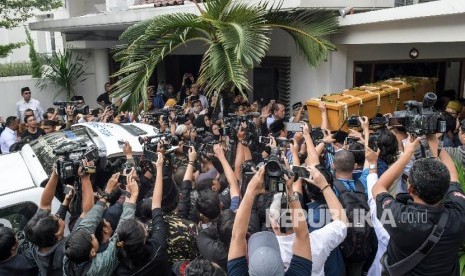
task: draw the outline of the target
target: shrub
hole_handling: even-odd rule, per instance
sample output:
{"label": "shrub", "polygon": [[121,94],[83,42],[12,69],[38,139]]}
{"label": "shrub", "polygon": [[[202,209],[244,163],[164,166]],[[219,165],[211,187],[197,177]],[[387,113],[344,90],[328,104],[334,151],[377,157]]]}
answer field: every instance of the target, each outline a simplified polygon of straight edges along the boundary
{"label": "shrub", "polygon": [[18,62],[16,63],[12,63],[0,64],[0,77],[20,76],[27,75],[31,75],[31,66],[29,62]]}

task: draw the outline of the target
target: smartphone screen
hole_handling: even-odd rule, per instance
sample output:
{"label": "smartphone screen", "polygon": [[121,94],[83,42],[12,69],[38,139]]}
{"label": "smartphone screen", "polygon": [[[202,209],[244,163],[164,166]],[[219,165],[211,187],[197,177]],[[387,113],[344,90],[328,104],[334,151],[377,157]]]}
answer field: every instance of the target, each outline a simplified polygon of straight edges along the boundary
{"label": "smartphone screen", "polygon": [[302,132],[302,123],[285,123],[287,131],[290,132]]}

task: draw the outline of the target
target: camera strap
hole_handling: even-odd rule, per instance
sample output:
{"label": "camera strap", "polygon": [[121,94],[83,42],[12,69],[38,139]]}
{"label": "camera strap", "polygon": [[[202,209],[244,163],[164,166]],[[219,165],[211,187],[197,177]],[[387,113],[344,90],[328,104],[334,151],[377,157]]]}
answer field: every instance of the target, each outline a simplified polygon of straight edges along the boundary
{"label": "camera strap", "polygon": [[409,256],[390,266],[387,262],[387,251],[381,259],[383,269],[391,275],[404,275],[410,271],[415,267],[432,251],[443,235],[446,224],[449,218],[449,212],[444,209],[443,213],[442,213],[438,223],[434,226],[430,234],[420,247],[416,250]]}

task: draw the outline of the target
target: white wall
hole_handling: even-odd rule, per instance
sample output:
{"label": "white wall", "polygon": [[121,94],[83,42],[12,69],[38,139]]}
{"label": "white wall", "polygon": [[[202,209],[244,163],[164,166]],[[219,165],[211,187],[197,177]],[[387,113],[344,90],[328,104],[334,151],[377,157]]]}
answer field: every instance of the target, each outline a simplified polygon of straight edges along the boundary
{"label": "white wall", "polygon": [[[0,91],[2,91],[2,99],[0,102],[0,116],[4,117],[15,114],[15,103],[21,99],[20,89],[25,86],[29,86],[32,92],[32,97],[40,101],[43,108],[51,107],[57,90],[53,85],[49,85],[46,90],[40,91],[40,89],[36,87],[36,80],[31,78],[31,76],[21,76],[17,77],[0,78]],[[97,107],[96,99],[100,94],[104,92],[104,84],[108,79],[108,65],[107,60],[104,59],[104,52],[98,52],[97,54],[92,50],[80,50],[75,52],[87,60],[86,69],[87,76],[85,81],[77,84],[75,88],[76,90],[76,95],[80,95],[83,96],[87,104],[91,107]],[[66,99],[66,95],[62,94],[54,99],[58,100]]]}

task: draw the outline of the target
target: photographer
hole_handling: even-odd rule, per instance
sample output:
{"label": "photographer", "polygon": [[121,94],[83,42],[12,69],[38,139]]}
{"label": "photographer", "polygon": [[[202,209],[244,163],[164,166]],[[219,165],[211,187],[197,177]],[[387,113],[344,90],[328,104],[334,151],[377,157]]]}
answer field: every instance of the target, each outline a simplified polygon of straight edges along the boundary
{"label": "photographer", "polygon": [[[37,246],[33,251],[32,255],[38,266],[41,275],[63,275],[63,261],[65,250],[65,245],[67,238],[64,238],[64,233],[65,225],[63,212],[59,211],[56,215],[50,214],[51,205],[58,182],[58,175],[54,167],[50,177],[43,191],[39,207],[36,213],[27,224],[24,229],[25,234],[28,239]],[[80,174],[82,185],[82,216],[83,218],[92,207],[93,203],[93,194],[89,175],[85,174]],[[84,167],[90,165],[94,163],[88,163],[84,160],[79,172],[82,172]]]}
{"label": "photographer", "polygon": [[118,231],[122,224],[126,221],[134,218],[135,209],[135,205],[138,195],[138,185],[135,179],[135,171],[133,170],[127,177],[127,192],[130,193],[130,198],[126,196],[126,202],[123,208],[123,213],[114,234],[111,238],[105,251],[98,253],[99,244],[95,236],[95,232],[102,218],[104,210],[111,194],[118,184],[119,173],[113,175],[108,182],[104,192],[99,196],[99,200],[86,215],[75,229],[67,238],[65,245],[64,270],[64,275],[101,275],[113,271],[117,265],[116,253],[117,249],[116,244],[118,241]]}
{"label": "photographer", "polygon": [[[436,135],[427,135],[427,140],[433,157],[439,157],[439,161],[434,158],[419,159],[415,161],[409,174],[408,183],[408,190],[413,202],[404,202],[395,199],[387,192],[395,179],[401,175],[404,167],[411,159],[421,138],[409,141],[406,145],[402,155],[380,178],[372,191],[378,209],[376,214],[380,220],[385,217],[384,212],[388,211],[392,214],[395,225],[384,223],[384,227],[389,234],[390,238],[386,253],[382,260],[383,268],[389,275],[402,275],[408,273],[412,275],[459,275],[457,253],[465,238],[465,234],[463,230],[465,226],[465,196],[457,183],[458,175],[452,160],[446,151],[442,150],[438,153],[439,142]],[[428,239],[430,246],[425,250],[423,245]],[[417,251],[424,252],[418,255]],[[417,256],[411,258],[405,256]],[[409,239],[405,240],[406,235]]]}
{"label": "photographer", "polygon": [[[247,275],[249,271],[255,275],[276,275],[276,273],[284,274],[284,265],[280,253],[279,244],[275,235],[269,232],[259,232],[254,234],[246,241],[247,228],[250,218],[250,214],[255,197],[264,192],[264,182],[265,168],[261,167],[249,183],[242,202],[237,212],[232,232],[232,237],[228,257],[228,275]],[[293,255],[287,273],[290,275],[294,273],[298,275],[302,274],[311,275],[312,267],[310,244],[310,240],[307,227],[303,215],[297,212],[303,212],[300,205],[293,195],[289,201],[291,212],[292,224],[296,235],[293,245]],[[288,185],[289,192],[292,192],[292,184]],[[246,255],[250,257],[247,265]]]}
{"label": "photographer", "polygon": [[163,173],[163,163],[164,159],[162,154],[158,152],[157,162],[154,164],[157,172],[151,205],[152,213],[152,232],[150,236],[145,227],[138,219],[130,219],[122,222],[116,234],[117,234],[119,239],[117,245],[119,249],[117,254],[119,262],[114,275],[129,275],[135,273],[139,273],[142,275],[170,275],[170,270],[168,260],[166,239],[168,231],[168,226],[164,220],[161,208],[164,188]]}

